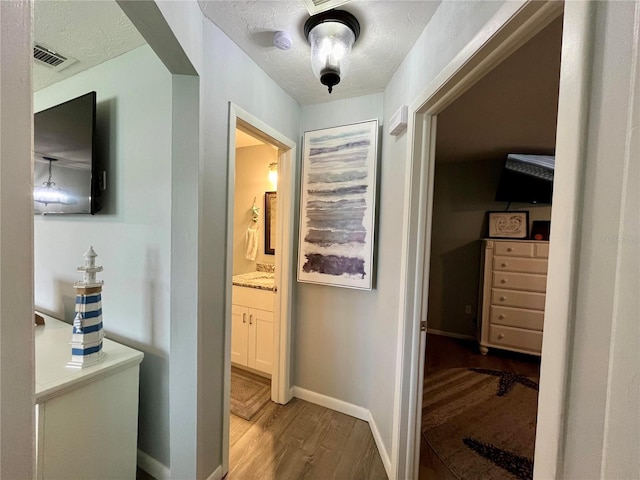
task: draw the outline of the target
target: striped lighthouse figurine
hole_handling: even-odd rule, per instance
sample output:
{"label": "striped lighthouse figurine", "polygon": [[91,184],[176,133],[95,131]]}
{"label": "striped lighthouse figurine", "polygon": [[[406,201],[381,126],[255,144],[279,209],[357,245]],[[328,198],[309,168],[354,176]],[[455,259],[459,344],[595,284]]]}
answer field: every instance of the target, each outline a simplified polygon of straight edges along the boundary
{"label": "striped lighthouse figurine", "polygon": [[102,271],[104,267],[95,265],[96,253],[91,246],[84,255],[85,260],[84,265],[77,268],[77,272],[83,273],[83,279],[73,285],[76,292],[75,315],[73,325],[71,345],[72,360],[66,365],[71,368],[82,368],[96,364],[103,360],[105,355],[102,350],[103,336],[104,338],[102,319],[101,296],[103,281],[96,281],[96,273]]}

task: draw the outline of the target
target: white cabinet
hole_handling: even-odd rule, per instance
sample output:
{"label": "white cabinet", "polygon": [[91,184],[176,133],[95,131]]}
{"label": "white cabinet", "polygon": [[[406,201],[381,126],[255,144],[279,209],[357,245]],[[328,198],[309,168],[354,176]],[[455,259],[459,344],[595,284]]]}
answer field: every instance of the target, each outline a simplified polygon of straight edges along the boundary
{"label": "white cabinet", "polygon": [[236,365],[246,367],[271,375],[273,364],[273,324],[274,320],[273,311],[274,294],[272,291],[238,286],[233,286],[231,352],[231,361]]}
{"label": "white cabinet", "polygon": [[478,338],[481,353],[486,355],[489,347],[493,347],[525,353],[540,355],[542,343],[547,272],[548,242],[517,240],[484,240],[483,245],[483,257],[478,330]]}
{"label": "white cabinet", "polygon": [[143,357],[142,353],[107,339],[103,340],[103,350],[106,355],[103,362],[83,369],[70,369],[65,366],[71,358],[70,345],[72,326],[43,314],[45,325],[35,327],[35,355],[36,359],[35,384],[36,424],[36,476],[37,480],[72,479],[136,479],[138,412],[139,365]]}

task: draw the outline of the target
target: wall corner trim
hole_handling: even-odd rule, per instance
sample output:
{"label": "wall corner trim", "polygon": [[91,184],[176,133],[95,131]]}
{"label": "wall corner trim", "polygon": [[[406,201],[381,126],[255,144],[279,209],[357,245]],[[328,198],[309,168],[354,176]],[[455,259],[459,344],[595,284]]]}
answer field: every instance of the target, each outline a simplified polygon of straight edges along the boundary
{"label": "wall corner trim", "polygon": [[476,341],[476,337],[471,335],[462,334],[435,329],[427,328],[427,333],[442,336],[458,339]]}
{"label": "wall corner trim", "polygon": [[223,477],[223,466],[219,465],[212,473],[207,479],[208,480],[221,480]]}
{"label": "wall corner trim", "polygon": [[389,454],[383,442],[376,423],[374,418],[370,411],[368,411],[369,415],[368,422],[377,447],[383,464],[389,480],[395,480],[395,472],[393,471],[391,462]]}
{"label": "wall corner trim", "polygon": [[168,467],[149,455],[138,449],[137,452],[137,466],[153,477],[158,480],[171,480],[171,473]]}
{"label": "wall corner trim", "polygon": [[318,393],[297,386],[293,386],[293,396],[300,399],[328,408],[365,421],[369,423],[370,415],[369,410],[359,406],[331,397]]}

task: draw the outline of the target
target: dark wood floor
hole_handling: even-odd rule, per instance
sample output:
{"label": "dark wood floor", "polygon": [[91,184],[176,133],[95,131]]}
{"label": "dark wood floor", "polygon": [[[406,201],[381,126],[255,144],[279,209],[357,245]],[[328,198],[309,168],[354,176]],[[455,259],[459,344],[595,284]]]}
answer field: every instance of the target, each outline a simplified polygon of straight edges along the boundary
{"label": "dark wood floor", "polygon": [[[437,335],[427,334],[427,340],[425,370],[425,377],[430,370],[437,370],[447,368],[487,368],[510,371],[532,377],[539,377],[540,367],[540,357],[531,356],[492,348],[485,357],[479,353],[476,341],[460,340]],[[450,471],[421,437],[419,480],[456,480]]]}
{"label": "dark wood floor", "polygon": [[342,480],[379,480],[388,479],[369,426],[366,422],[302,400],[295,398],[285,406],[270,402],[251,422],[232,415],[230,425],[230,469],[227,480],[299,480],[308,479],[327,480],[331,479]]}

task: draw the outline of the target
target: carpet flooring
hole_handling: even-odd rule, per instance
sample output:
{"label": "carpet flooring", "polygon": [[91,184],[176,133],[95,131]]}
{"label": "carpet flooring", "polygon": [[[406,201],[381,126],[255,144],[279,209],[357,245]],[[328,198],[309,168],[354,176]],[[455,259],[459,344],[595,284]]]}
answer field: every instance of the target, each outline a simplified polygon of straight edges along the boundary
{"label": "carpet flooring", "polygon": [[456,478],[463,480],[485,480],[510,479],[529,480],[532,476],[537,406],[538,380],[521,374],[486,368],[449,368],[427,372],[424,385],[422,431],[425,441]]}
{"label": "carpet flooring", "polygon": [[256,375],[238,368],[232,367],[231,372],[231,388],[230,409],[231,413],[246,420],[251,420],[254,415],[258,412],[270,401],[271,393],[271,385],[269,379]]}

